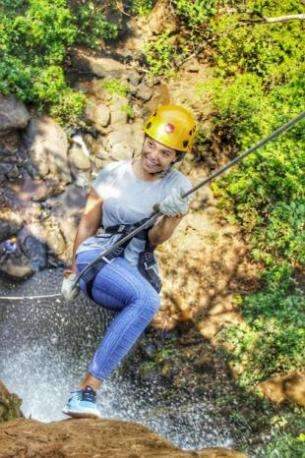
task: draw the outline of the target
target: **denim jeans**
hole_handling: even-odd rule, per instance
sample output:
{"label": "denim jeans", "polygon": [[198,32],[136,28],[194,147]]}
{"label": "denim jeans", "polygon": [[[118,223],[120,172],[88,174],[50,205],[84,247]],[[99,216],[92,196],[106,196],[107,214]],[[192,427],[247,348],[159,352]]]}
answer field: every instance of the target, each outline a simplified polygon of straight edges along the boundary
{"label": "denim jeans", "polygon": [[[122,257],[117,257],[104,265],[97,274],[93,282],[92,291],[93,300],[98,304],[108,309],[118,312],[108,327],[105,335],[94,355],[87,371],[96,378],[102,380],[107,378],[118,366],[124,357],[133,346],[150,322],[160,307],[160,299],[159,295],[146,279],[142,276],[136,267]],[[99,255],[100,250],[91,250],[77,254],[76,264],[78,272]],[[86,289],[85,280],[80,279],[80,287],[85,293]]]}

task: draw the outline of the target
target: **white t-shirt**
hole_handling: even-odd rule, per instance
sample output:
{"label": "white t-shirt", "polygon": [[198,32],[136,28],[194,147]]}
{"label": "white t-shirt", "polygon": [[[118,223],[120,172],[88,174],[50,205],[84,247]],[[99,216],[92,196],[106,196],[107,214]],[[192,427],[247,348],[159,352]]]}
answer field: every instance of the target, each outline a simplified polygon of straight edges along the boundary
{"label": "white t-shirt", "polygon": [[[190,180],[178,170],[173,169],[163,177],[153,181],[142,180],[136,176],[132,166],[132,160],[121,160],[112,162],[102,169],[92,183],[92,187],[103,200],[102,217],[101,225],[106,229],[107,227],[120,224],[132,224],[136,223],[152,214],[154,204],[158,203],[166,197],[174,187],[186,192],[192,188]],[[77,249],[76,254],[85,251],[98,248],[104,251],[108,247],[113,245],[121,236],[120,234],[102,234],[97,236],[93,236],[85,240]],[[124,256],[131,264],[137,265],[139,253],[145,248],[145,241],[133,237],[125,249]]]}

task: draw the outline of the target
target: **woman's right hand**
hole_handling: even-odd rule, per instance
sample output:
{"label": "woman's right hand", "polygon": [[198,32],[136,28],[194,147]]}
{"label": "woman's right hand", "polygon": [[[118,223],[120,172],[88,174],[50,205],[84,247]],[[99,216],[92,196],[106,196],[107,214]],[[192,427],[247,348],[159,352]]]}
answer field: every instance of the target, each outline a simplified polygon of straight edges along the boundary
{"label": "woman's right hand", "polygon": [[66,268],[64,272],[62,285],[61,290],[61,292],[64,297],[67,301],[71,301],[75,299],[78,295],[80,290],[79,286],[77,285],[74,286],[75,278],[76,280],[77,274],[76,269],[72,268]]}

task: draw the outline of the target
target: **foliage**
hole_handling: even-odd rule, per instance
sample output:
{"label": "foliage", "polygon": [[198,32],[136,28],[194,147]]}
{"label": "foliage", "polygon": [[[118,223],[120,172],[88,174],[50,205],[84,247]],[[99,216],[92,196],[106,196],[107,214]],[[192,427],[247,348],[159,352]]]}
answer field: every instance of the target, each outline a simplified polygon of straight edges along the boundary
{"label": "foliage", "polygon": [[264,457],[269,458],[305,458],[305,435],[301,434],[296,437],[291,434],[280,434],[275,437],[266,447],[264,451]]}
{"label": "foliage", "polygon": [[[212,186],[220,201],[220,206],[227,211],[228,218],[239,224],[252,249],[252,258],[263,263],[265,270],[262,275],[262,288],[255,293],[244,297],[241,308],[246,319],[245,326],[227,328],[220,339],[231,342],[234,348],[230,356],[232,364],[241,367],[240,383],[249,388],[275,373],[303,368],[305,357],[305,296],[294,281],[295,269],[305,265],[305,207],[304,203],[305,191],[305,144],[304,121],[281,137],[245,159],[225,177]],[[304,23],[297,22],[273,25],[239,25],[239,15],[225,15],[210,22],[216,38],[215,47],[216,77],[209,87],[218,113],[214,123],[215,131],[229,132],[234,142],[231,146],[233,151],[244,150],[305,109],[304,44],[299,38],[304,30]],[[294,0],[283,2],[280,6],[273,1],[246,1],[245,9],[268,16],[299,12],[299,5]]]}
{"label": "foliage", "polygon": [[141,16],[144,16],[148,14],[152,9],[154,5],[155,1],[156,0],[132,0],[131,9],[132,12]]}
{"label": "foliage", "polygon": [[101,40],[104,39],[108,40],[118,38],[118,26],[114,23],[106,19],[105,14],[105,8],[97,2],[91,1],[87,1],[86,3],[78,6],[75,11],[76,20],[79,32],[77,38],[77,42],[85,45],[93,49],[99,49],[101,45]]}
{"label": "foliage", "polygon": [[130,89],[129,85],[126,83],[116,78],[110,78],[104,80],[101,85],[103,89],[104,89],[112,95],[119,95],[125,97],[129,93]]}
{"label": "foliage", "polygon": [[5,0],[0,4],[0,91],[4,94],[12,93],[22,100],[28,103],[34,103],[41,110],[48,110],[62,122],[74,122],[83,110],[84,102],[84,97],[70,88],[65,76],[64,65],[67,54],[71,46],[77,43],[85,43],[89,46],[97,47],[100,38],[114,38],[117,32],[115,25],[106,21],[101,7],[93,7],[91,2],[81,6],[75,4],[74,9],[68,6],[67,0],[30,0],[26,2],[19,0]]}
{"label": "foliage", "polygon": [[170,33],[171,32],[165,31],[155,39],[145,44],[144,50],[147,62],[149,66],[150,71],[152,75],[168,75],[173,74],[173,61],[175,56],[176,50],[174,44],[171,42]]}
{"label": "foliage", "polygon": [[190,2],[189,0],[173,0],[173,5],[175,9],[176,14],[184,20],[188,27],[192,28],[207,22],[207,19],[212,16],[217,12],[217,6],[218,0],[194,0]]}
{"label": "foliage", "polygon": [[257,383],[269,377],[274,373],[285,372],[296,369],[303,369],[305,357],[305,298],[301,291],[296,291],[292,276],[292,267],[287,263],[281,266],[277,265],[263,274],[263,288],[255,294],[246,296],[243,303],[244,316],[246,320],[244,324],[226,328],[219,336],[219,342],[230,342],[234,347],[229,357],[235,366],[241,369],[239,380],[240,385],[250,389]]}

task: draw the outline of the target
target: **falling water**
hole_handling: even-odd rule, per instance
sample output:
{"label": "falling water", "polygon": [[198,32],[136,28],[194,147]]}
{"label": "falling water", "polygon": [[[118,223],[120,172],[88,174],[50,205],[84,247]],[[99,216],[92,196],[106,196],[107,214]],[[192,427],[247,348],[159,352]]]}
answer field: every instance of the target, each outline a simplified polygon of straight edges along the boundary
{"label": "falling water", "polygon": [[[14,301],[0,300],[0,377],[11,392],[18,394],[23,400],[22,408],[24,415],[46,422],[67,418],[60,412],[70,390],[78,383],[85,371],[92,355],[102,337],[108,323],[113,318],[113,313],[96,305],[81,294],[73,303],[66,303],[62,297],[18,300]],[[131,420],[145,425],[183,449],[199,449],[204,447],[221,446],[234,446],[226,420],[213,415],[213,405],[206,399],[190,399],[189,395],[183,395],[166,406],[160,404],[159,400],[166,387],[151,383],[150,387],[135,386],[129,379],[118,370],[109,380],[104,383],[99,393],[100,408],[104,418]],[[40,272],[25,282],[14,283],[1,279],[0,288],[0,296],[26,296],[54,294],[59,291],[62,275],[61,269],[52,269]]]}

